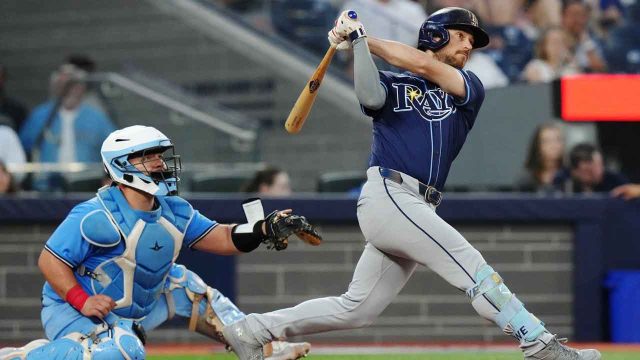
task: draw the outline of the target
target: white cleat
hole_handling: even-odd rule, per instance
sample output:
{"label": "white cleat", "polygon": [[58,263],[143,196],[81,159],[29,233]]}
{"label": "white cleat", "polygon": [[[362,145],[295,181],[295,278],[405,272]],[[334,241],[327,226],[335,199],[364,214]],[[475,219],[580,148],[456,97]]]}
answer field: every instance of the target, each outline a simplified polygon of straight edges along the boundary
{"label": "white cleat", "polygon": [[263,346],[256,340],[246,324],[246,320],[244,319],[232,324],[224,327],[222,331],[225,339],[240,360],[264,360],[263,350]]}
{"label": "white cleat", "polygon": [[265,360],[296,360],[301,358],[306,357],[310,350],[311,346],[308,342],[296,343],[292,343],[284,341],[273,341],[271,344],[273,349],[271,354],[265,354]]}
{"label": "white cleat", "polygon": [[525,357],[525,360],[601,360],[601,355],[599,351],[594,349],[577,350],[563,344],[567,342],[567,339],[558,339],[556,335],[554,335],[551,341],[540,351],[532,355]]}

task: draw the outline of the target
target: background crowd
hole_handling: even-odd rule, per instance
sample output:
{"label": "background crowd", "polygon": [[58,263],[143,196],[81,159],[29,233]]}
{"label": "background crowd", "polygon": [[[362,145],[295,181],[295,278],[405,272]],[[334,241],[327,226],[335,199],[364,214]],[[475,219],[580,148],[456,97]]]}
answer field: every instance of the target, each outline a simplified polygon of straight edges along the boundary
{"label": "background crowd", "polygon": [[[217,0],[231,11],[238,12],[256,28],[279,35],[320,55],[327,49],[326,30],[343,9],[356,9],[370,34],[415,46],[419,27],[430,12],[446,6],[466,7],[478,14],[482,25],[491,34],[491,43],[487,48],[473,53],[467,67],[480,77],[486,88],[499,87],[517,83],[548,83],[564,75],[584,73],[634,73],[640,71],[640,39],[635,25],[640,21],[640,2],[632,0],[433,0],[427,1],[393,0]],[[97,69],[94,60],[84,55],[69,55],[51,74],[49,81],[49,98],[29,110],[11,95],[11,82],[22,80],[10,78],[8,69],[0,63],[0,184],[0,193],[13,193],[21,189],[41,192],[72,191],[62,172],[36,172],[26,169],[29,162],[41,164],[97,163],[102,140],[117,127],[108,115],[108,106],[98,91],[85,80]],[[610,163],[599,147],[594,124],[589,136],[573,139],[576,127],[552,120],[537,129],[532,135],[522,173],[512,189],[520,191],[582,193],[607,192],[629,182],[626,176],[607,168]],[[258,192],[275,196],[287,196],[291,194],[288,175],[284,170],[268,167],[238,186],[237,191]],[[348,54],[340,60],[345,69],[350,69]],[[10,174],[7,165],[25,170]]]}

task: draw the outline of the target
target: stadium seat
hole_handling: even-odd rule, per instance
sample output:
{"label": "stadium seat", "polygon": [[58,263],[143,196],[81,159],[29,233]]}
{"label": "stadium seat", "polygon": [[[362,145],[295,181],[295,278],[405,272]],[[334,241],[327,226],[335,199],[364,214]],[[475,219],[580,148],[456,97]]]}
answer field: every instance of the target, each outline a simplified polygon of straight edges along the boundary
{"label": "stadium seat", "polygon": [[487,31],[495,43],[497,38],[502,39],[503,47],[499,48],[490,48],[485,51],[490,55],[505,74],[511,82],[518,82],[524,68],[532,57],[533,49],[533,44],[526,36],[522,30],[514,26],[503,26],[499,27],[488,27]]}
{"label": "stadium seat", "polygon": [[65,188],[66,192],[86,192],[95,193],[99,188],[103,186],[103,181],[105,174],[102,172],[92,172],[88,173],[68,174],[65,177]]}
{"label": "stadium seat", "polygon": [[326,51],[327,47],[326,33],[332,26],[335,19],[338,14],[338,10],[332,7],[330,3],[326,1],[310,0],[273,0],[271,8],[271,14],[272,24],[279,34],[300,45],[318,54],[322,54]]}
{"label": "stadium seat", "polygon": [[246,173],[241,173],[195,173],[191,179],[189,190],[193,192],[214,192],[231,193],[240,192],[243,186],[250,181],[253,175],[252,173]]}
{"label": "stadium seat", "polygon": [[347,171],[343,172],[332,172],[323,174],[319,177],[317,188],[319,192],[349,192],[359,190],[366,180],[366,176],[364,172],[358,171],[357,172],[351,171]]}
{"label": "stadium seat", "polygon": [[630,25],[626,25],[613,30],[611,34],[607,45],[604,49],[604,53],[610,72],[617,73],[640,73],[640,31],[636,26]]}

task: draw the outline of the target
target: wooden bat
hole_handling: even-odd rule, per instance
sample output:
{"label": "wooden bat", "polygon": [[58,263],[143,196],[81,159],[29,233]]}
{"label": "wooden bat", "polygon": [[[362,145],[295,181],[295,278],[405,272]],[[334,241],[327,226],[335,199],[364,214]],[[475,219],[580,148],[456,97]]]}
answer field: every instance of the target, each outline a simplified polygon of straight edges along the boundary
{"label": "wooden bat", "polygon": [[305,87],[300,94],[293,107],[285,123],[285,128],[288,133],[294,134],[299,132],[304,124],[306,119],[310,112],[318,93],[321,82],[336,50],[336,45],[331,45]]}

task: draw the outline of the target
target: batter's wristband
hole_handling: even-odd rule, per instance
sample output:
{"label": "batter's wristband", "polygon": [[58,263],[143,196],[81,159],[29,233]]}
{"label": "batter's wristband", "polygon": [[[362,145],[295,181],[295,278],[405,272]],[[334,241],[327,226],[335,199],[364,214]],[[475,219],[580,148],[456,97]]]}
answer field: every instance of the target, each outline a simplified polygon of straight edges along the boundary
{"label": "batter's wristband", "polygon": [[349,33],[349,38],[351,42],[352,42],[357,39],[362,37],[366,37],[366,33],[363,27],[361,27]]}
{"label": "batter's wristband", "polygon": [[89,296],[79,284],[77,284],[69,290],[66,295],[66,301],[73,307],[77,310],[81,311]]}

